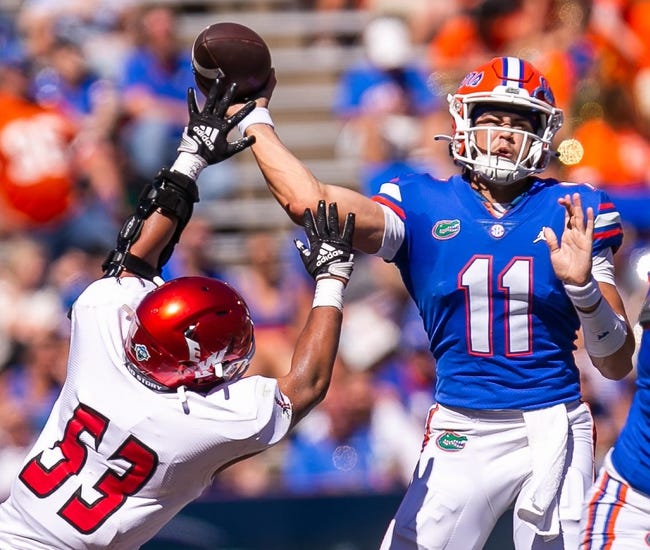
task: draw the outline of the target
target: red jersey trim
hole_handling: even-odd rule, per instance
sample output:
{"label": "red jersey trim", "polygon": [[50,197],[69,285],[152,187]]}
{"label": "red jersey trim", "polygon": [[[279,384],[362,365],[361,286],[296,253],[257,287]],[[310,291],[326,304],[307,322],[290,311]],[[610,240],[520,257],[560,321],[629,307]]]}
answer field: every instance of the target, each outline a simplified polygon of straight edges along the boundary
{"label": "red jersey trim", "polygon": [[405,220],[406,216],[404,210],[396,205],[392,202],[380,196],[376,196],[371,197],[373,201],[385,206],[389,208],[403,220]]}

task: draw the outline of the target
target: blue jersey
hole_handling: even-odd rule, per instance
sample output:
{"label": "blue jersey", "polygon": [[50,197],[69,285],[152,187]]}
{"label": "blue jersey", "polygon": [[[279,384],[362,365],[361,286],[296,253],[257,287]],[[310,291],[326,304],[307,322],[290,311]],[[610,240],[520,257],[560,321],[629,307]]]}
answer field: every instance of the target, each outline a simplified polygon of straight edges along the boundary
{"label": "blue jersey", "polygon": [[551,265],[550,256],[542,231],[544,227],[551,227],[560,239],[566,210],[558,205],[558,198],[574,192],[580,192],[584,209],[592,207],[596,216],[594,255],[609,246],[616,250],[623,240],[620,217],[605,193],[585,184],[562,183],[552,179],[535,179],[530,189],[499,219],[490,214],[483,200],[460,175],[444,180],[436,180],[427,175],[413,175],[382,187],[374,200],[389,207],[405,222],[405,239],[393,260],[400,270],[404,283],[418,307],[437,363],[436,399],[440,404],[475,409],[536,409],[580,398],[579,375],[572,353],[579,323],[578,317]]}
{"label": "blue jersey", "polygon": [[643,330],[640,347],[638,352],[636,390],[626,423],[614,447],[611,458],[615,468],[633,488],[650,496],[650,289],[641,313],[640,320]]}

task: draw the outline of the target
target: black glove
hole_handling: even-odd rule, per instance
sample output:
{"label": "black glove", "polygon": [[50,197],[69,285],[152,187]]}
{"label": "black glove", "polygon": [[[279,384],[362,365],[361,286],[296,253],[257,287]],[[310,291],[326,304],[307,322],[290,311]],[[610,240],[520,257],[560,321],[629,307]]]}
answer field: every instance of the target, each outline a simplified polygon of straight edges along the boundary
{"label": "black glove", "polygon": [[188,124],[185,128],[178,151],[185,152],[200,156],[209,165],[215,164],[224,160],[252,145],[255,140],[252,136],[239,139],[232,142],[227,141],[228,134],[239,122],[255,108],[255,101],[249,101],[236,113],[230,117],[226,118],[226,112],[233,100],[237,86],[234,82],[227,91],[220,97],[221,82],[218,78],[213,84],[207,97],[203,109],[198,110],[194,88],[188,88],[187,99],[189,118]]}
{"label": "black glove", "polygon": [[316,280],[327,277],[338,277],[348,281],[352,272],[353,264],[352,241],[356,214],[348,212],[342,234],[339,230],[338,212],[336,203],[331,203],[327,214],[325,201],[320,200],[318,205],[315,219],[311,209],[306,209],[303,216],[304,229],[309,242],[309,249],[299,240],[294,241],[296,247],[300,252],[301,258],[309,274]]}

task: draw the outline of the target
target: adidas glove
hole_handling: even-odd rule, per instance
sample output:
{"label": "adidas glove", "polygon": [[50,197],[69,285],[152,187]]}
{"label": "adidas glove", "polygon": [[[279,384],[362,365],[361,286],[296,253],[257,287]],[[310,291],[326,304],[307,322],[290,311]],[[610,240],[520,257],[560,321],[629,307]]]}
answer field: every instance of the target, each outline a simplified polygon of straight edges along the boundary
{"label": "adidas glove", "polygon": [[308,272],[317,281],[324,278],[337,277],[347,282],[351,275],[353,267],[352,240],[354,229],[355,213],[348,213],[342,234],[339,229],[338,211],[336,203],[330,203],[328,214],[326,210],[325,201],[319,201],[315,219],[311,209],[306,209],[303,218],[304,229],[309,243],[309,249],[299,240],[294,241],[295,245]]}
{"label": "adidas glove", "polygon": [[193,155],[193,160],[198,161],[202,164],[200,168],[220,162],[245,149],[254,143],[254,137],[246,137],[231,142],[227,141],[228,133],[247,115],[255,108],[255,102],[251,101],[244,105],[240,110],[230,117],[224,117],[232,101],[237,86],[234,82],[227,91],[220,97],[221,83],[218,79],[213,83],[202,110],[198,110],[194,88],[189,88],[187,92],[187,100],[189,116],[189,121],[184,130],[178,150],[181,154],[186,153]]}

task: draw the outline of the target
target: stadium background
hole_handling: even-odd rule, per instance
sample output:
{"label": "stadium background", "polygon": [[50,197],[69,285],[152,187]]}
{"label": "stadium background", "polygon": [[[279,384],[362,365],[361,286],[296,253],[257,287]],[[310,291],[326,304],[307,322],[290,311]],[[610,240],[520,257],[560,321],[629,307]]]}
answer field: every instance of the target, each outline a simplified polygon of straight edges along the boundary
{"label": "stadium background", "polygon": [[[270,107],[282,140],[324,181],[364,190],[372,186],[368,161],[358,146],[357,126],[335,112],[333,101],[346,70],[364,59],[363,31],[376,16],[396,13],[410,23],[414,53],[427,70],[429,87],[439,106],[427,115],[436,134],[449,132],[445,97],[475,61],[506,53],[527,57],[548,75],[567,119],[560,139],[578,138],[586,148],[583,160],[573,167],[555,163],[551,169],[562,177],[583,179],[607,189],[621,211],[626,231],[625,245],[617,255],[617,281],[632,320],[636,320],[650,255],[650,105],[649,2],[629,0],[365,0],[268,0],[158,1],[4,0],[0,2],[1,90],[9,94],[8,75],[23,74],[38,105],[61,111],[71,127],[70,200],[47,220],[23,217],[24,202],[13,203],[6,174],[1,175],[0,342],[0,498],[5,498],[9,480],[45,417],[61,381],[66,339],[65,310],[85,283],[93,278],[123,216],[132,206],[138,189],[174,152],[152,159],[129,142],[148,105],[122,78],[126,61],[138,46],[157,33],[161,41],[177,39],[176,52],[188,66],[191,40],[208,24],[218,20],[242,22],[255,30],[269,42],[279,82]],[[423,351],[421,335],[395,274],[383,264],[362,256],[348,298],[348,321],[342,342],[342,370],[351,372],[333,385],[332,395],[305,425],[304,432],[347,415],[358,423],[344,428],[349,438],[319,452],[333,465],[330,472],[286,467],[290,447],[256,458],[222,476],[211,491],[187,508],[144,548],[368,550],[376,547],[401,497],[419,442],[407,443],[393,413],[397,408],[414,433],[421,429],[423,405],[434,381],[416,369],[435,367]],[[295,230],[268,192],[249,151],[206,176],[196,223],[189,227],[166,274],[170,276],[199,272],[232,279],[252,305],[258,329],[258,357],[272,373],[285,368],[309,291],[289,248]],[[634,375],[620,383],[605,383],[584,368],[583,390],[595,413],[599,431],[598,461],[621,427],[633,389]],[[413,163],[441,173],[452,171],[443,146],[431,150],[411,139],[417,130],[412,116],[403,139],[412,150],[405,156],[399,145],[390,161]],[[54,54],[71,45],[95,77],[95,86],[66,86],[55,70]],[[508,515],[501,519],[486,549],[508,549],[511,545]],[[169,130],[185,117],[183,99],[168,110],[155,121]],[[345,407],[359,395],[368,402],[364,411]],[[37,214],[54,200],[46,193],[33,207]],[[381,452],[374,448],[378,424],[385,431]],[[92,90],[95,103],[85,106],[82,96]],[[585,367],[584,350],[577,349],[578,363]],[[166,28],[165,11],[171,14],[174,26]],[[41,160],[34,148],[32,160]]]}

